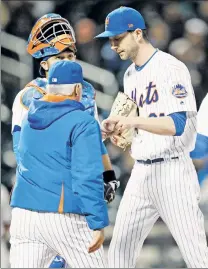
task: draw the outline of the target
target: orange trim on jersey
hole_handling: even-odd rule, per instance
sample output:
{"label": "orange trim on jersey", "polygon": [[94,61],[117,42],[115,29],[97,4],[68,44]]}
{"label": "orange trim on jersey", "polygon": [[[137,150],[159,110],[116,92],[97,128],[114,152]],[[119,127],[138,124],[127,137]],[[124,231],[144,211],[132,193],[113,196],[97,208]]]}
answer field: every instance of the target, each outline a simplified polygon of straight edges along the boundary
{"label": "orange trim on jersey", "polygon": [[23,96],[28,89],[28,87],[32,87],[37,89],[41,94],[45,95],[46,93],[43,89],[36,85],[31,83],[28,83],[25,87],[25,89],[21,95],[20,100],[21,105],[27,110],[30,109],[26,106],[25,106],[22,100],[23,98]]}
{"label": "orange trim on jersey", "polygon": [[24,95],[27,89],[25,89],[25,92],[24,90],[20,97],[20,103],[26,110],[30,109],[28,107],[24,105],[22,99],[23,99],[23,95]]}
{"label": "orange trim on jersey", "polygon": [[41,98],[41,100],[49,102],[59,102],[67,100],[67,99],[72,100],[77,100],[72,96],[67,96],[59,95],[47,94],[42,97],[44,98]]}
{"label": "orange trim on jersey", "polygon": [[60,200],[58,210],[59,213],[63,213],[64,209],[64,185],[62,182],[62,188]]}
{"label": "orange trim on jersey", "polygon": [[31,87],[35,88],[41,93],[44,95],[48,92],[45,91],[40,87],[34,84],[30,83],[29,83],[24,87]]}

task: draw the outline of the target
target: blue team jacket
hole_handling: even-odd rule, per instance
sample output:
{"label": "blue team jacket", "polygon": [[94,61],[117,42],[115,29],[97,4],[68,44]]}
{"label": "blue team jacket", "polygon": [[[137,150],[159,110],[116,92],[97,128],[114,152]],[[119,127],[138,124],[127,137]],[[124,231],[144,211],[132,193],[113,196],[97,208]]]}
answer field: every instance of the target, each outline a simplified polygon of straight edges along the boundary
{"label": "blue team jacket", "polygon": [[[26,109],[29,108],[34,96],[37,100],[38,99],[43,97],[43,92],[46,92],[46,88],[48,84],[48,80],[45,78],[40,78],[38,77],[27,84],[22,95],[21,96],[20,102],[20,106],[23,105]],[[83,81],[82,95],[81,102],[84,106],[86,112],[93,116],[95,115],[95,91],[92,85],[86,81]],[[16,160],[18,163],[18,149],[19,139],[21,128],[20,126],[16,125],[15,125],[13,131],[12,129],[13,141],[13,150],[15,154]],[[107,150],[103,142],[102,145],[102,153],[103,155],[107,154]]]}
{"label": "blue team jacket", "polygon": [[94,118],[84,111],[84,107],[81,103],[71,100],[67,100],[60,102],[50,102],[39,100],[34,100],[30,106],[28,114],[24,120],[23,120],[18,150],[19,158],[16,175],[16,182],[12,193],[11,202],[11,206],[28,209],[36,211],[53,212],[68,212],[78,214],[85,215],[90,229],[99,229],[109,225],[106,202],[104,201],[103,170],[101,148],[101,138],[99,126],[97,122]]}

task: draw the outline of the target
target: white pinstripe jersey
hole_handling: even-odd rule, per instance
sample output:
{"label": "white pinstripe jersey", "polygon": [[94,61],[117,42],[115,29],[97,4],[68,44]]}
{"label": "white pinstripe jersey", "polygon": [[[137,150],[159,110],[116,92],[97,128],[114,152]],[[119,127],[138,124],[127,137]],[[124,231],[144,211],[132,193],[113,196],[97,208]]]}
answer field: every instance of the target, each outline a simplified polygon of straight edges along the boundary
{"label": "white pinstripe jersey", "polygon": [[194,149],[196,137],[196,116],[197,112],[194,91],[191,82],[191,78],[187,67],[179,60],[167,53],[158,50],[148,62],[140,70],[136,69],[135,63],[131,64],[125,73],[124,78],[124,92],[136,101],[139,107],[140,115],[142,117],[157,117],[166,116],[172,113],[186,111],[187,117],[186,125],[183,134],[180,136],[163,136],[154,134],[140,130],[135,136],[132,143],[131,152],[133,159],[152,159],[161,157],[166,158],[177,156],[187,153],[187,154]]}

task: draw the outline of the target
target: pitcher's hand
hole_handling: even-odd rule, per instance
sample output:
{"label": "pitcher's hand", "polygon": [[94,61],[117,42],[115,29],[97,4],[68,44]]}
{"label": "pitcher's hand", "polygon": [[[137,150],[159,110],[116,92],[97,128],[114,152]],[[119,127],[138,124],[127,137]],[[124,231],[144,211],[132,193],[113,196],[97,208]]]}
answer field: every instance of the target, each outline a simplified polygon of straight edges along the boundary
{"label": "pitcher's hand", "polygon": [[105,120],[102,123],[103,127],[108,131],[108,130],[112,132],[111,136],[112,135],[117,135],[121,134],[124,130],[127,130],[133,128],[137,128],[138,122],[139,117],[132,117],[116,116],[113,116],[109,117]]}
{"label": "pitcher's hand", "polygon": [[102,141],[106,140],[108,138],[111,136],[113,132],[107,128],[105,128],[109,126],[105,126],[105,119],[101,124],[100,128],[101,128]]}

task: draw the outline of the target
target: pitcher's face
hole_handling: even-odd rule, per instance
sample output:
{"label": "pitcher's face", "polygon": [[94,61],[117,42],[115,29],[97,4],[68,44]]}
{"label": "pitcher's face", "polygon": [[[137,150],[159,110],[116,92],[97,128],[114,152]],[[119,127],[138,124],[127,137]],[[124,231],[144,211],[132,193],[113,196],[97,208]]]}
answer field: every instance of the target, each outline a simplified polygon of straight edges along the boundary
{"label": "pitcher's face", "polygon": [[139,45],[136,39],[136,34],[133,33],[135,32],[125,32],[125,33],[112,37],[109,38],[111,46],[111,49],[118,53],[121,59],[123,60],[134,59],[136,56],[139,50]]}

